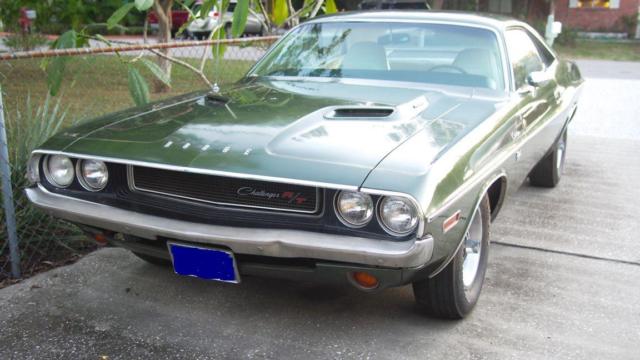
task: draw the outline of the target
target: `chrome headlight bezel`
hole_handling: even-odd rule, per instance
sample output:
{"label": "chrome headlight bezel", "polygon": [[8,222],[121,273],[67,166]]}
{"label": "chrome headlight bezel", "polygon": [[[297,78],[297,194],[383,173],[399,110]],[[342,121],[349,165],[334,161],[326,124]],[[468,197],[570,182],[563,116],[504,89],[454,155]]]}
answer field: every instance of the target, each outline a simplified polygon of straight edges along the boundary
{"label": "chrome headlight bezel", "polygon": [[[375,214],[375,206],[371,195],[362,192],[342,190],[336,193],[334,199],[334,211],[338,219],[346,226],[352,228],[360,228],[364,227],[370,223],[373,218]],[[349,195],[355,195],[359,197],[365,201],[369,205],[368,214],[361,221],[355,222],[351,221],[343,214],[342,207],[340,206],[343,196],[347,196]]]}
{"label": "chrome headlight bezel", "polygon": [[[92,159],[79,159],[76,163],[76,172],[78,180],[80,184],[85,190],[93,192],[97,192],[102,190],[108,185],[109,179],[109,173],[108,168],[105,162],[103,161]],[[85,166],[91,163],[96,164],[102,168],[104,173],[103,182],[96,186],[92,185],[85,174]]]}
{"label": "chrome headlight bezel", "polygon": [[[67,188],[72,184],[75,177],[75,168],[72,159],[64,155],[53,154],[45,156],[43,163],[43,168],[45,177],[50,184],[58,188]],[[68,161],[69,165],[68,169],[70,173],[68,184],[67,182],[61,182],[57,181],[52,173],[51,168],[51,161],[56,158],[60,158],[64,163],[64,160]]]}
{"label": "chrome headlight bezel", "polygon": [[[384,196],[380,197],[377,203],[377,218],[380,225],[384,231],[393,236],[400,237],[408,235],[416,231],[416,230],[420,224],[420,212],[414,201],[407,197],[391,195],[393,196]],[[403,230],[401,230],[389,224],[390,222],[387,216],[385,216],[385,205],[387,201],[393,201],[400,202],[410,209],[411,217],[411,226]]]}
{"label": "chrome headlight bezel", "polygon": [[35,185],[41,181],[40,174],[40,162],[42,158],[42,154],[33,154],[29,159],[27,164],[27,168],[25,176],[29,185]]}

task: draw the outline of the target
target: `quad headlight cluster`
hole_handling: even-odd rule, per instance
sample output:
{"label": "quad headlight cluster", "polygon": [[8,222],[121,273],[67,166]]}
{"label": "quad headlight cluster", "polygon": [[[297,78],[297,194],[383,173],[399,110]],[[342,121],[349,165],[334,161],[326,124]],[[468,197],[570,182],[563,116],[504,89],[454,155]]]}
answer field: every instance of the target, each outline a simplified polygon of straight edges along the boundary
{"label": "quad headlight cluster", "polygon": [[106,164],[101,161],[89,159],[80,159],[76,160],[75,167],[72,159],[63,155],[48,155],[44,157],[43,169],[45,176],[48,182],[57,187],[61,188],[65,188],[69,186],[73,183],[74,178],[77,178],[81,186],[89,191],[99,191],[105,188],[108,182],[109,176],[108,170]]}
{"label": "quad headlight cluster", "polygon": [[387,233],[396,236],[403,236],[408,234],[415,230],[419,222],[419,216],[417,208],[410,199],[398,196],[384,196],[379,198],[376,205],[370,195],[365,193],[352,191],[341,191],[336,195],[335,202],[335,212],[341,222],[347,226],[353,228],[361,228],[369,224],[375,214],[381,226]]}

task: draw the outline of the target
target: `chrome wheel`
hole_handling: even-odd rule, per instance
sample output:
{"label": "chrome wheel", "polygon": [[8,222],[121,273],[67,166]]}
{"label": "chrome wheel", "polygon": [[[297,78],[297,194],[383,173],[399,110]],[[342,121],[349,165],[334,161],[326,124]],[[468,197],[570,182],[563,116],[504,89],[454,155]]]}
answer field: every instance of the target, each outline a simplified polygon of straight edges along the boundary
{"label": "chrome wheel", "polygon": [[463,272],[462,277],[465,290],[471,288],[476,278],[478,272],[482,250],[483,222],[480,209],[479,207],[474,213],[471,222],[471,224],[464,238],[463,249]]}
{"label": "chrome wheel", "polygon": [[436,275],[413,281],[413,289],[418,305],[432,315],[445,318],[459,319],[467,315],[473,308],[477,302],[481,292],[487,268],[488,256],[490,252],[489,244],[490,240],[490,204],[488,195],[484,194],[477,207],[466,219],[467,231],[463,238],[459,248],[455,252],[450,262]]}

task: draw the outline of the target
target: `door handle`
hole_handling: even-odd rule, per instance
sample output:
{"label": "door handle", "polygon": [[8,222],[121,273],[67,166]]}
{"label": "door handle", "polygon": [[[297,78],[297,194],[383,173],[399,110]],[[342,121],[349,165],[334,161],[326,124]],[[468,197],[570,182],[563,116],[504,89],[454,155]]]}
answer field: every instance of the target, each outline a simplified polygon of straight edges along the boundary
{"label": "door handle", "polygon": [[514,127],[511,133],[511,136],[513,140],[514,140],[521,136],[524,132],[526,128],[527,124],[525,119],[521,116],[520,116],[516,119]]}

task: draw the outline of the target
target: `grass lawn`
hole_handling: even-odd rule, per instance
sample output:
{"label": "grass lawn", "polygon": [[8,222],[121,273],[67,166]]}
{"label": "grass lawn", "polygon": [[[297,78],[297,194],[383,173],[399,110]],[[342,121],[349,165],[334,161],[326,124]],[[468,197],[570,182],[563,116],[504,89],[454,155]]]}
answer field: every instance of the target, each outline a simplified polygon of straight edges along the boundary
{"label": "grass lawn", "polygon": [[595,59],[604,60],[627,61],[640,61],[640,42],[623,42],[609,41],[587,40],[577,40],[576,46],[567,46],[555,45],[554,48],[561,56],[571,59]]}
{"label": "grass lawn", "polygon": [[[109,55],[84,56],[71,57],[68,61],[59,97],[63,108],[67,110],[67,119],[78,120],[96,117],[100,115],[133,106],[134,104],[129,94],[128,86],[127,67],[117,57]],[[25,107],[27,97],[30,96],[34,107],[43,103],[47,93],[46,73],[40,68],[41,59],[26,59],[28,60],[5,61],[0,64],[0,83],[2,87],[6,113],[10,114]],[[172,86],[169,93],[153,93],[153,75],[142,65],[136,65],[148,82],[152,101],[205,88],[205,83],[191,71],[181,66],[174,64],[172,68]],[[228,84],[241,78],[253,63],[253,61],[225,60],[220,63],[219,84]],[[215,79],[213,60],[208,60],[204,71],[209,79]],[[197,67],[198,60],[182,59]]]}

